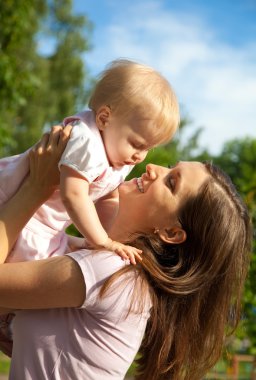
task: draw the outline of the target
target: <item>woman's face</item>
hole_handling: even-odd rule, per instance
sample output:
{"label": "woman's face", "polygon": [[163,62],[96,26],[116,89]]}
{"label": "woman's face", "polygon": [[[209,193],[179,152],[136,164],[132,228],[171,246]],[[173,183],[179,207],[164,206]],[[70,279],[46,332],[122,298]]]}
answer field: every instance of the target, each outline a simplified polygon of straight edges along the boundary
{"label": "woman's face", "polygon": [[185,200],[190,196],[196,195],[199,189],[209,176],[208,172],[202,163],[198,162],[180,162],[174,166],[170,168],[150,164],[146,166],[146,172],[141,177],[125,182],[119,187],[120,199],[120,212],[126,215],[127,223],[133,223],[134,227],[134,231],[147,232],[151,232],[156,229],[169,228],[177,222],[178,211]]}

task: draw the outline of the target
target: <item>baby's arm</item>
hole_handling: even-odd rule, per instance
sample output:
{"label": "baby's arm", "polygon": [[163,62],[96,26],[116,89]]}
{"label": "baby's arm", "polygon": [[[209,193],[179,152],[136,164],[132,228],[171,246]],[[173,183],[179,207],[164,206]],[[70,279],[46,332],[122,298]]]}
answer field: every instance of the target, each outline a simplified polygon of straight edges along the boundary
{"label": "baby's arm", "polygon": [[130,259],[131,263],[136,264],[135,257],[139,259],[141,251],[134,247],[128,246],[118,242],[112,241],[103,227],[98,216],[95,206],[89,195],[89,183],[74,170],[72,168],[62,165],[60,171],[60,189],[63,202],[72,221],[81,233],[94,248],[105,248],[118,254],[123,258]]}

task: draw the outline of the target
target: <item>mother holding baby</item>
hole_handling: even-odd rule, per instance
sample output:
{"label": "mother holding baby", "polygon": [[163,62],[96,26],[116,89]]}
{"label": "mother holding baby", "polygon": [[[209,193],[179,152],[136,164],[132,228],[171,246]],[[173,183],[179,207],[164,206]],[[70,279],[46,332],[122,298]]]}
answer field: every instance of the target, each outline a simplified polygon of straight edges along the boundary
{"label": "mother holding baby", "polygon": [[[63,256],[28,262],[0,264],[0,305],[3,313],[15,309],[16,316],[13,323],[13,345],[10,374],[10,380],[58,379],[97,380],[123,379],[138,351],[136,379],[145,380],[198,380],[215,364],[221,353],[225,336],[233,330],[239,321],[241,295],[247,271],[251,239],[250,221],[246,207],[228,177],[214,165],[197,162],[178,162],[172,169],[149,164],[141,178],[125,182],[119,186],[120,206],[115,220],[109,232],[111,239],[130,244],[143,251],[143,260],[136,265],[131,265],[112,252],[106,250],[96,251],[80,249]],[[68,139],[69,128],[54,127],[50,135],[45,135],[30,154],[30,173],[17,192],[0,210],[0,255],[5,257],[11,249],[20,231],[35,211],[55,190],[59,180],[57,165]]]}

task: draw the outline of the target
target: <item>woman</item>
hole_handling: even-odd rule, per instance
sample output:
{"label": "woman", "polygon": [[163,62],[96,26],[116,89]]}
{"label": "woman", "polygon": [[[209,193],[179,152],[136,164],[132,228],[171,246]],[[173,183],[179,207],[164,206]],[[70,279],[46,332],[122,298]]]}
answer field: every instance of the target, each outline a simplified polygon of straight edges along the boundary
{"label": "woman", "polygon": [[[82,250],[64,256],[31,262],[4,264],[0,265],[0,307],[17,310],[13,325],[14,344],[10,374],[10,379],[78,379],[95,380],[122,379],[139,349],[137,380],[200,379],[220,356],[225,335],[235,328],[239,320],[240,299],[248,265],[248,255],[250,248],[250,223],[246,208],[228,178],[214,166],[208,164],[181,162],[170,169],[148,164],[146,172],[142,177],[122,184],[119,189],[120,203],[118,214],[109,232],[111,238],[130,243],[143,250],[143,260],[134,267],[110,252],[94,252]],[[0,211],[0,230],[1,254],[4,260],[19,232],[38,206],[53,193],[58,182],[56,167],[67,137],[56,127],[49,137],[45,136],[32,154],[30,175],[16,194]]]}

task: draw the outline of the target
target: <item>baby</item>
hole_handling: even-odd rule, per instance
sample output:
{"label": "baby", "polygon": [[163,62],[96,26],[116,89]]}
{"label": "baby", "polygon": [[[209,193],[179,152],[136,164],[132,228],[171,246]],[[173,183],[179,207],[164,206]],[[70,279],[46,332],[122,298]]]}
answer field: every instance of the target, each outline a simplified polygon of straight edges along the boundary
{"label": "baby", "polygon": [[[24,228],[6,262],[42,259],[50,256],[63,255],[66,251],[67,242],[66,227],[73,222],[92,248],[103,248],[115,252],[124,258],[129,258],[133,264],[140,253],[137,249],[112,240],[108,236],[107,232],[118,208],[118,187],[136,164],[142,162],[150,149],[171,139],[179,124],[179,108],[174,92],[166,79],[150,67],[127,60],[118,60],[111,63],[100,77],[89,100],[89,109],[78,114],[64,119],[64,125],[72,124],[73,126],[70,139],[59,163],[60,175],[60,187],[46,203],[41,206]],[[14,194],[28,171],[28,151],[20,155],[0,159],[0,203],[3,203]]]}
{"label": "baby", "polygon": [[[111,63],[98,80],[89,102],[89,109],[78,114],[64,119],[64,125],[72,124],[71,136],[59,163],[60,177],[60,188],[40,207],[23,229],[6,261],[11,262],[34,260],[65,254],[68,246],[68,238],[64,229],[73,222],[91,247],[109,250],[119,254],[122,258],[129,259],[132,264],[136,264],[135,258],[140,258],[141,251],[135,248],[110,239],[107,232],[118,209],[118,187],[136,164],[142,162],[150,149],[171,139],[179,125],[179,107],[174,92],[166,79],[150,67],[126,60],[118,60]],[[0,204],[6,202],[15,192],[29,171],[29,150],[19,155],[0,159]],[[0,349],[7,354],[11,353],[12,342],[10,328],[13,314],[8,314],[0,317]]]}

